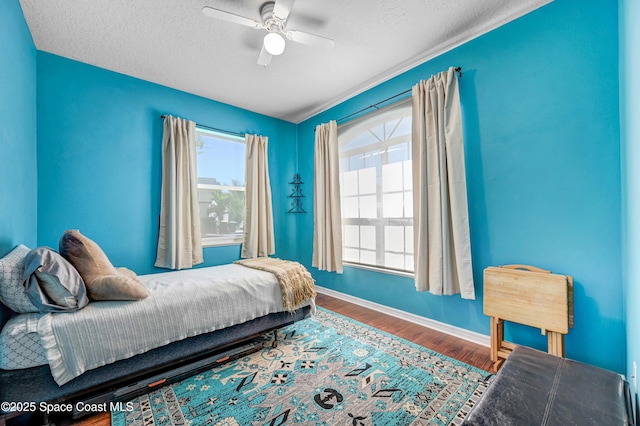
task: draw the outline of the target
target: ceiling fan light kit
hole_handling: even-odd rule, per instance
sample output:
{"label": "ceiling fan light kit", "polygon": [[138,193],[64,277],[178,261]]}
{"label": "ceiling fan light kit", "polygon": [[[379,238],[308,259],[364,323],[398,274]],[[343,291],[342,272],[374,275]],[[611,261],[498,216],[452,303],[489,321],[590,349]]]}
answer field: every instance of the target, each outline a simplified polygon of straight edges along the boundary
{"label": "ceiling fan light kit", "polygon": [[279,0],[275,1],[269,1],[263,4],[260,9],[260,17],[262,22],[221,10],[205,6],[202,10],[203,14],[209,17],[247,26],[256,29],[268,31],[264,38],[262,48],[257,63],[266,67],[270,63],[272,56],[276,56],[280,55],[284,52],[286,45],[285,38],[295,42],[321,48],[328,50],[333,48],[334,44],[334,40],[320,36],[293,29],[286,29],[287,19],[295,0]]}
{"label": "ceiling fan light kit", "polygon": [[263,41],[264,47],[268,53],[275,56],[279,55],[283,53],[285,49],[285,41],[283,37],[279,34],[274,32],[270,32],[265,36]]}

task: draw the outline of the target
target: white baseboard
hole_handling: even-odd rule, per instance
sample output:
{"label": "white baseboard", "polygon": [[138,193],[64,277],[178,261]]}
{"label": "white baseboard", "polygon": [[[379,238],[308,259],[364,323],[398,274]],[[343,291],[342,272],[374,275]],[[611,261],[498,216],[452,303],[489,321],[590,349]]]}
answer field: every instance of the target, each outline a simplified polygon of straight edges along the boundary
{"label": "white baseboard", "polygon": [[352,303],[404,320],[454,336],[486,347],[490,347],[490,337],[486,335],[447,324],[397,309],[366,300],[330,289],[316,285],[316,290],[318,293],[330,296]]}

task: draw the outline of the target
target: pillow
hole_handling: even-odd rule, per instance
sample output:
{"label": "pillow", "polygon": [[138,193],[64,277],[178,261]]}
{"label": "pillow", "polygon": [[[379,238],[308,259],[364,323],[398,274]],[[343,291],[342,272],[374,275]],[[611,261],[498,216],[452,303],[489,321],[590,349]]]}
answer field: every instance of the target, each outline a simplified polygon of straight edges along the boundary
{"label": "pillow", "polygon": [[30,250],[29,248],[23,245],[19,245],[8,254],[0,260],[0,299],[2,303],[15,312],[20,313],[38,312],[38,308],[34,306],[27,294],[24,284],[23,278],[25,263],[25,259]]}
{"label": "pillow", "polygon": [[77,230],[67,230],[60,239],[59,246],[60,254],[75,267],[84,281],[90,298],[94,300],[138,300],[148,297],[148,292],[145,286],[134,277],[119,272],[111,263],[104,252],[95,242],[83,235]]}
{"label": "pillow", "polygon": [[77,270],[57,252],[47,247],[40,247],[30,251],[26,257],[24,275],[24,280],[27,293],[32,302],[41,312],[56,311],[72,311],[80,309],[88,304],[87,292],[83,281]]}
{"label": "pillow", "polygon": [[127,268],[123,267],[117,267],[116,270],[123,275],[137,279],[137,274],[133,271]]}
{"label": "pillow", "polygon": [[[32,273],[35,279],[31,288],[35,289],[40,288],[39,294],[46,296],[51,301],[53,305],[63,308],[62,310],[75,310],[78,306],[78,301],[74,296],[61,282],[59,278],[53,275],[36,270]],[[48,303],[43,297],[42,302],[43,304]],[[32,302],[37,305],[37,299],[34,301],[32,297]]]}

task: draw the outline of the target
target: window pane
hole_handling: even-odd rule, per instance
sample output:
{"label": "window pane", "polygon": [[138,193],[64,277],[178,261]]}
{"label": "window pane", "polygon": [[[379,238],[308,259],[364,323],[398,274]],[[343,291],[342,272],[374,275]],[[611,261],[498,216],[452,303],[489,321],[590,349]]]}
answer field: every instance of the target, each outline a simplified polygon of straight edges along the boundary
{"label": "window pane", "polygon": [[403,181],[405,190],[412,190],[412,160],[408,160],[403,162],[403,168],[404,176]]}
{"label": "window pane", "polygon": [[375,137],[376,141],[376,143],[385,139],[386,139],[385,136],[384,123],[383,123],[372,126],[367,130]]}
{"label": "window pane", "polygon": [[340,189],[343,196],[352,196],[358,194],[358,171],[349,171],[342,174],[341,188]]}
{"label": "window pane", "polygon": [[405,255],[401,254],[389,253],[385,253],[385,266],[390,268],[404,270],[405,268]]}
{"label": "window pane", "polygon": [[380,154],[379,150],[375,150],[377,151],[371,151],[366,153],[365,158],[365,162],[364,166],[368,168],[369,167],[377,168],[380,164]]}
{"label": "window pane", "polygon": [[375,265],[377,264],[376,253],[375,251],[369,251],[361,250],[360,253],[360,263],[371,265]]}
{"label": "window pane", "polygon": [[359,227],[355,225],[344,225],[344,243],[345,247],[359,247]]}
{"label": "window pane", "polygon": [[388,218],[399,218],[403,217],[404,213],[403,206],[403,199],[404,201],[403,193],[393,193],[391,194],[383,194],[383,217]]}
{"label": "window pane", "polygon": [[388,162],[390,163],[401,162],[406,160],[410,157],[408,151],[409,147],[408,143],[403,143],[401,144],[393,145],[388,148]]}
{"label": "window pane", "polygon": [[199,205],[201,225],[201,234],[204,246],[234,243],[241,243],[242,239],[244,220],[244,200],[245,148],[244,139],[204,130],[199,128],[196,131],[196,143]]}
{"label": "window pane", "polygon": [[349,160],[349,170],[357,170],[363,168],[364,166],[363,156],[361,154],[359,155],[355,155],[350,157]]}
{"label": "window pane", "polygon": [[394,119],[387,121],[385,124],[385,139],[389,139],[396,134],[395,133],[395,132],[398,125],[401,120],[402,119]]}
{"label": "window pane", "polygon": [[404,217],[409,218],[413,218],[413,196],[412,192],[408,191],[404,193]]}
{"label": "window pane", "polygon": [[407,117],[402,119],[396,129],[394,133],[394,137],[404,136],[411,137],[412,127],[412,122],[411,117]]}
{"label": "window pane", "polygon": [[375,194],[377,185],[376,172],[376,168],[374,167],[363,169],[358,171],[358,184],[359,194]]}
{"label": "window pane", "polygon": [[413,271],[415,266],[414,263],[414,256],[412,255],[408,255],[406,256],[405,257],[405,270],[409,270]]}
{"label": "window pane", "polygon": [[344,218],[359,218],[358,197],[350,197],[342,199],[342,214]]}
{"label": "window pane", "polygon": [[360,218],[366,218],[373,219],[377,218],[377,203],[375,194],[370,196],[365,196],[359,197],[360,203]]}
{"label": "window pane", "polygon": [[349,170],[349,159],[347,158],[340,158],[339,161],[339,170]]}
{"label": "window pane", "polygon": [[345,141],[340,142],[339,147],[339,151],[341,158],[343,153],[355,151],[367,146],[375,144],[379,141],[373,136],[367,132],[365,133],[361,133],[356,136],[352,139]]}
{"label": "window pane", "polygon": [[414,252],[414,233],[413,226],[406,226],[405,229],[405,252],[408,253],[413,254]]}
{"label": "window pane", "polygon": [[401,252],[405,251],[405,232],[404,226],[385,226],[385,251]]}
{"label": "window pane", "polygon": [[376,230],[375,226],[360,226],[360,247],[366,249],[376,250]]}
{"label": "window pane", "polygon": [[395,162],[397,163],[386,164],[382,166],[382,188],[383,192],[402,191],[403,187],[403,162]]}
{"label": "window pane", "polygon": [[343,261],[358,263],[359,263],[360,259],[359,254],[360,250],[351,248],[344,248],[343,253]]}
{"label": "window pane", "polygon": [[244,139],[230,137],[212,132],[205,132],[198,130],[196,133],[196,145],[198,177],[199,183],[211,183],[229,186],[239,186],[244,187],[245,171],[245,144]]}

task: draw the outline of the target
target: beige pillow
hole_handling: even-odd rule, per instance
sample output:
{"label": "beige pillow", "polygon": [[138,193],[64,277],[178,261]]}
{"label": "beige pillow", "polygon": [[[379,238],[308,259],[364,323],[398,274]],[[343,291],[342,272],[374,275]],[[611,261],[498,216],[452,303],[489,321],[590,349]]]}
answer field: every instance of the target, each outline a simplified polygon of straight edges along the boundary
{"label": "beige pillow", "polygon": [[78,271],[85,283],[90,298],[94,300],[138,300],[148,297],[147,288],[135,278],[135,274],[128,270],[124,273],[117,270],[111,263],[103,251],[95,242],[81,234],[78,230],[67,230],[60,239],[59,246],[59,251]]}

